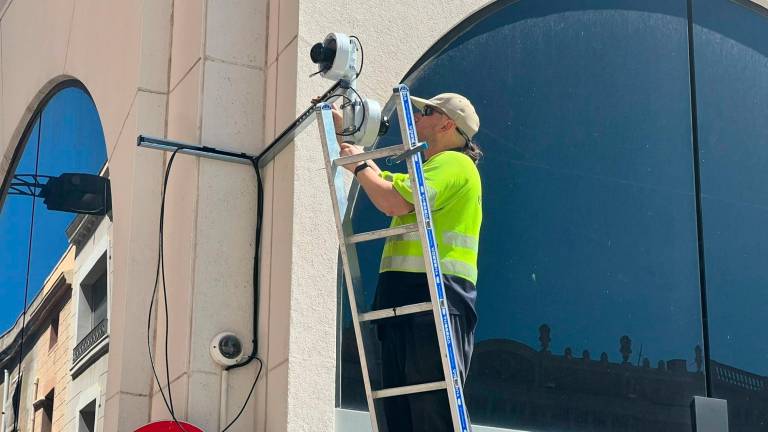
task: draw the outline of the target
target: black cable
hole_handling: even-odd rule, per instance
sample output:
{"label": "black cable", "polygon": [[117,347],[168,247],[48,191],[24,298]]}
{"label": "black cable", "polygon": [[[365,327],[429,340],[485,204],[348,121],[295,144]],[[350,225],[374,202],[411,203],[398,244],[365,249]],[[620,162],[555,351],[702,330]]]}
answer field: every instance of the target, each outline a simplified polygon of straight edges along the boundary
{"label": "black cable", "polygon": [[[363,69],[364,61],[364,53],[363,46],[360,40],[356,35],[349,36],[356,40],[360,48],[361,54],[360,66],[356,74],[356,80],[361,74]],[[358,92],[352,87],[350,88],[357,96],[360,101],[361,105],[363,111],[362,118],[360,125],[357,129],[358,132],[365,123],[366,116],[367,114],[364,102],[362,98]]]}
{"label": "black cable", "polygon": [[[28,294],[30,274],[32,249],[34,228],[36,196],[32,196],[32,207],[29,232],[28,241],[28,253],[24,294],[24,302],[22,314],[22,320],[20,332],[20,341],[18,361],[18,368],[16,388],[19,388],[19,395],[22,390],[22,383],[23,379],[22,368],[24,342],[26,319],[26,314],[28,306]],[[35,176],[38,175],[39,160],[42,125],[42,110],[39,115],[37,144],[35,164]],[[14,430],[18,430],[18,425],[19,415],[14,415]]]}
{"label": "black cable", "polygon": [[[170,381],[168,348],[169,332],[169,323],[167,293],[164,269],[163,246],[164,214],[165,199],[170,172],[175,156],[180,149],[177,148],[171,155],[164,175],[160,211],[158,249],[158,257],[155,282],[153,288],[147,321],[147,346],[153,374],[167,409],[176,424],[182,431],[187,432],[177,419],[173,405]],[[264,197],[261,173],[258,166],[259,157],[251,159],[257,178],[257,217],[253,274],[254,302],[253,327],[253,348],[252,352],[245,361],[226,368],[228,370],[243,367],[255,359],[259,362],[259,369],[252,386],[243,405],[236,416],[221,432],[228,430],[241,416],[248,404],[263,369],[263,360],[258,357],[258,311],[260,298],[259,293],[259,263],[261,244],[261,236],[263,221],[263,205]],[[163,292],[165,315],[165,352],[166,382],[168,390],[168,397],[164,394],[154,363],[152,355],[150,335],[152,311],[157,290],[157,283],[162,280],[163,286]]]}
{"label": "black cable", "polygon": [[[178,148],[172,153],[165,171],[161,196],[161,201],[159,223],[158,254],[158,259],[156,269],[156,276],[149,307],[147,322],[147,345],[151,368],[160,393],[167,408],[174,422],[182,431],[187,432],[185,428],[180,424],[175,414],[172,398],[172,393],[170,383],[168,348],[168,333],[169,321],[167,303],[167,291],[165,281],[163,251],[164,213],[165,199],[170,172],[175,157],[179,150]],[[150,335],[152,311],[157,290],[157,286],[161,276],[162,275],[164,301],[165,309],[165,353],[166,379],[168,390],[168,395],[167,399],[162,387],[154,363],[152,355]]]}
{"label": "black cable", "polygon": [[254,254],[254,263],[252,273],[252,283],[254,291],[253,335],[252,344],[253,346],[251,355],[243,362],[227,367],[227,371],[245,366],[253,360],[258,358],[258,340],[257,336],[258,328],[258,310],[260,299],[259,291],[260,281],[259,277],[260,273],[259,264],[261,244],[261,238],[263,218],[263,203],[264,197],[263,188],[263,184],[259,167],[259,157],[251,158],[251,162],[257,178],[257,215]]}
{"label": "black cable", "polygon": [[[172,416],[176,424],[185,432],[185,429],[181,426],[176,418],[172,395],[170,378],[168,346],[169,334],[169,316],[168,311],[167,288],[165,275],[164,260],[163,224],[163,223],[164,217],[160,219],[160,229],[159,248],[161,275],[162,280],[163,292],[165,323],[164,358],[165,359],[166,379],[168,393],[168,397]],[[176,155],[177,151],[174,151],[169,159],[163,186],[163,213],[164,211],[164,205],[165,193],[169,177],[171,166]]]}
{"label": "black cable", "polygon": [[[330,102],[334,99],[339,97],[343,99],[345,102],[350,104],[354,107],[354,101],[346,95],[342,94],[334,94],[323,100],[325,102]],[[358,132],[360,127],[362,127],[362,123],[359,127],[355,127],[352,131],[346,132],[342,132],[335,134],[341,136],[351,136]],[[342,103],[341,109],[343,110],[346,106]]]}
{"label": "black cable", "polygon": [[[342,132],[335,134],[341,136],[352,136],[357,133],[361,130],[364,124],[366,116],[366,111],[365,106],[361,97],[357,91],[353,88],[349,86],[349,90],[352,90],[356,95],[361,104],[362,109],[363,113],[360,124],[354,127],[352,131],[346,132]],[[324,100],[324,101],[328,102],[335,98],[339,97],[343,99],[354,106],[354,101],[346,95],[342,94],[333,94]],[[342,110],[344,107],[342,104]]]}
{"label": "black cable", "polygon": [[361,104],[362,112],[362,116],[361,121],[359,126],[357,127],[356,132],[360,131],[361,129],[365,124],[367,113],[363,98],[361,96],[357,91],[357,90],[352,87],[349,88],[354,92]]}
{"label": "black cable", "polygon": [[[226,432],[239,418],[244,411],[252,395],[259,378],[263,369],[263,361],[257,357],[252,357],[259,362],[259,369],[256,376],[251,388],[243,405],[235,417],[221,432]],[[225,415],[225,413],[221,413],[221,415]]]}
{"label": "black cable", "polygon": [[360,40],[357,36],[351,34],[350,38],[357,40],[361,53],[361,58],[360,67],[357,72],[356,77],[356,78],[359,77],[362,71],[364,62],[364,52],[362,44]]}
{"label": "black cable", "polygon": [[[244,362],[224,368],[228,371],[245,366],[255,359],[259,362],[259,369],[249,392],[243,405],[235,417],[221,432],[227,431],[239,418],[244,411],[251,397],[263,369],[263,362],[258,356],[258,314],[260,299],[260,268],[259,268],[263,219],[263,203],[264,199],[263,184],[259,164],[260,156],[250,159],[257,178],[257,213],[254,258],[252,282],[254,299],[252,353]],[[221,413],[222,416],[227,413]]]}

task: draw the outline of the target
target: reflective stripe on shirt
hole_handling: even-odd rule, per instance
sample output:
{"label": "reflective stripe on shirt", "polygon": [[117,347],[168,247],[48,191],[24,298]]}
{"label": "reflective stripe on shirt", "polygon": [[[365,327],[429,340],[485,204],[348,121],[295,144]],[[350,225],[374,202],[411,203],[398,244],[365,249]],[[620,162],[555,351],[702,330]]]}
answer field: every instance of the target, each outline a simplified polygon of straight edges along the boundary
{"label": "reflective stripe on shirt", "polygon": [[[426,273],[426,268],[423,256],[384,256],[381,261],[380,272],[387,271],[402,271]],[[470,280],[476,280],[477,276],[477,270],[469,264],[458,260],[448,259],[442,259],[440,262],[441,270],[445,273],[466,277]]]}

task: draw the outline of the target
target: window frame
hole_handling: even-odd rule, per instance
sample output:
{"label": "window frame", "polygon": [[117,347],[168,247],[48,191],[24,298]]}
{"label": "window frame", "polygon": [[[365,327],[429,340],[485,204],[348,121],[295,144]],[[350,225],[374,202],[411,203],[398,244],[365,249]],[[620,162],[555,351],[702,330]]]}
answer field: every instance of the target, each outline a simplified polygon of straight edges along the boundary
{"label": "window frame", "polygon": [[[431,61],[442,54],[447,48],[479,22],[501,9],[518,2],[520,0],[495,1],[483,7],[468,16],[438,39],[413,65],[405,74],[401,81],[410,86],[413,82],[413,78],[418,76],[420,71]],[[343,276],[339,269],[338,296],[340,306],[337,311],[337,345],[336,406],[337,424],[346,425],[337,427],[338,431],[349,430],[350,424],[358,424],[358,420],[354,420],[361,412],[367,420],[368,413],[341,407],[342,363],[342,324],[345,310],[341,306],[347,293],[343,288]],[[731,0],[746,7],[744,3],[748,3],[751,9],[758,13],[765,13],[764,5],[753,0]],[[359,191],[359,185],[354,183],[349,193],[349,201],[353,207]],[[473,426],[477,430],[509,431],[510,429],[487,428]],[[388,104],[383,110],[386,115],[394,110],[394,104]],[[701,319],[707,319],[703,311],[706,306],[702,303]],[[695,111],[691,114],[695,115]]]}
{"label": "window frame", "polygon": [[[73,352],[71,372],[73,378],[83,372],[106,353],[109,349],[109,319],[111,315],[112,284],[111,277],[112,264],[111,259],[111,243],[110,239],[111,221],[105,217],[86,216],[86,218],[98,218],[95,227],[87,223],[79,225],[85,229],[90,225],[92,230],[88,235],[75,259],[75,273],[73,287],[73,298],[74,318],[72,322],[72,329],[75,336],[75,346]],[[98,322],[93,322],[93,312],[89,300],[89,290],[94,282],[103,276],[106,280],[106,297],[105,301],[106,315],[104,319]],[[98,331],[104,334],[90,335],[103,323],[106,328]]]}

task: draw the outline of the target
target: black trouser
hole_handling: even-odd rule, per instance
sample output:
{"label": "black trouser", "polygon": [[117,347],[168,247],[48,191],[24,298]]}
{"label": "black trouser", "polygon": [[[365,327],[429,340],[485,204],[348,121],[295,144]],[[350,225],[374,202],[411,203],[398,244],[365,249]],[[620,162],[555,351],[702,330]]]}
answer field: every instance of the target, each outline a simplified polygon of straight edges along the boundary
{"label": "black trouser", "polygon": [[[386,388],[440,381],[444,380],[434,320],[431,312],[385,320],[379,324],[379,335],[382,351],[382,385]],[[389,432],[449,432],[453,430],[447,391],[441,390],[396,397],[384,398],[382,404],[384,413],[379,420],[380,425],[386,424]],[[474,325],[468,321],[464,314],[450,314],[459,372],[463,384],[468,370],[472,354],[474,339]]]}

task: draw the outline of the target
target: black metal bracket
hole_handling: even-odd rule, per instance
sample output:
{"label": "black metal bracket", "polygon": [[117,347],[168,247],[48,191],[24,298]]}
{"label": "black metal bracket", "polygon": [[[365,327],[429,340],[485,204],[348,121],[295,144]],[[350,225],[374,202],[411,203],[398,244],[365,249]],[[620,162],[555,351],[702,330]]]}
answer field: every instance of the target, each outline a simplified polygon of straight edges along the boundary
{"label": "black metal bracket", "polygon": [[30,196],[41,197],[41,192],[46,185],[46,183],[41,183],[40,180],[44,179],[48,180],[54,177],[51,176],[31,174],[15,174],[12,178],[11,182],[9,186],[8,195]]}

